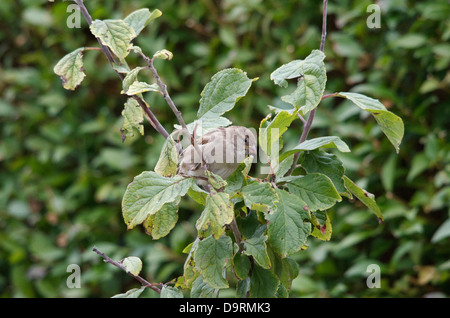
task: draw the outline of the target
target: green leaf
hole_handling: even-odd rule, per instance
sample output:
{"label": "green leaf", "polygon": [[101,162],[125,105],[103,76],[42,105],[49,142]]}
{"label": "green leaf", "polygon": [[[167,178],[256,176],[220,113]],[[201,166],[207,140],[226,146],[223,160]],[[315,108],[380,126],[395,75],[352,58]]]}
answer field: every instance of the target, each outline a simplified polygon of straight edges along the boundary
{"label": "green leaf", "polygon": [[252,211],[246,215],[245,218],[238,218],[237,221],[238,227],[240,230],[242,237],[242,244],[244,248],[244,253],[249,256],[252,256],[257,263],[264,268],[270,268],[271,264],[268,254],[267,243],[266,245],[267,237],[266,233],[267,225],[265,224],[261,224],[258,220],[258,214],[254,211]]}
{"label": "green leaf", "polygon": [[161,175],[166,177],[170,177],[176,175],[177,171],[178,162],[179,158],[178,157],[178,153],[175,142],[170,135],[165,141],[164,145],[163,145],[159,159],[155,167],[155,172]]}
{"label": "green leaf", "polygon": [[280,161],[284,160],[284,159],[290,155],[300,151],[311,151],[316,149],[325,148],[336,148],[342,152],[350,152],[350,150],[345,142],[340,139],[339,137],[335,136],[327,136],[325,137],[321,137],[308,140],[300,144],[288,151],[284,153],[280,156]]}
{"label": "green leaf", "polygon": [[233,266],[234,272],[237,277],[239,280],[243,280],[247,278],[249,274],[251,267],[251,263],[248,256],[243,253],[239,252],[234,255],[233,260]]}
{"label": "green leaf", "polygon": [[133,128],[137,129],[141,135],[144,135],[144,128],[143,124],[144,118],[143,111],[135,99],[129,98],[125,104],[124,110],[122,111],[122,115],[124,119],[123,125],[121,129],[122,139],[124,141],[126,137],[134,136],[134,132]]}
{"label": "green leaf", "polygon": [[310,223],[304,222],[304,219],[310,219],[309,212],[305,207],[308,205],[297,196],[283,190],[277,190],[279,201],[276,205],[276,209],[272,214],[268,214],[265,218],[269,221],[268,228],[268,237],[269,243],[274,250],[282,256],[284,257],[295,252],[299,251],[306,242],[307,238],[311,231],[311,227]]}
{"label": "green leaf", "polygon": [[414,49],[426,46],[427,41],[427,37],[423,34],[413,33],[409,33],[394,39],[396,40],[392,42],[393,46],[399,47],[405,49]]}
{"label": "green leaf", "polygon": [[209,193],[199,187],[196,183],[193,183],[191,187],[188,191],[187,193],[189,196],[191,198],[196,202],[204,206],[206,203],[206,198],[208,194]]}
{"label": "green leaf", "polygon": [[244,96],[245,96],[251,85],[255,79],[249,79],[246,74],[246,73],[239,69],[234,68],[232,69],[226,69],[219,72],[214,75],[209,83],[205,87],[201,94],[200,104],[197,116],[199,118],[215,118],[219,117],[226,112],[232,109],[237,101]]}
{"label": "green leaf", "polygon": [[124,22],[125,22],[132,27],[137,37],[140,33],[150,22],[159,17],[163,14],[160,10],[156,9],[150,13],[150,9],[144,8],[135,11],[128,15],[124,20]]}
{"label": "green leaf", "polygon": [[247,279],[242,280],[238,280],[236,288],[236,298],[248,298],[249,296],[250,281],[250,277],[245,278]]}
{"label": "green leaf", "polygon": [[138,276],[142,269],[142,262],[140,259],[140,258],[133,256],[125,258],[121,262],[122,264],[126,270],[127,273],[130,273],[135,276]]}
{"label": "green leaf", "polygon": [[200,274],[192,284],[191,293],[191,298],[216,298],[218,295],[219,289],[211,288],[208,284],[204,282],[203,278]]}
{"label": "green leaf", "polygon": [[396,115],[391,112],[389,112],[383,104],[377,100],[358,93],[341,92],[336,95],[338,96],[346,98],[352,101],[355,105],[364,110],[372,114],[380,127],[386,136],[394,147],[397,153],[399,152],[399,147],[401,143],[404,133],[404,125],[402,119]]}
{"label": "green leaf", "polygon": [[156,92],[160,93],[159,87],[156,83],[152,84],[151,84],[144,82],[135,81],[135,82],[131,84],[126,92],[123,92],[126,94],[130,96],[131,96],[151,91],[152,92]]}
{"label": "green leaf", "polygon": [[301,78],[298,82],[296,90],[292,94],[282,97],[282,100],[293,105],[296,109],[300,109],[303,115],[317,107],[320,102],[325,89],[326,81],[327,79],[325,66],[323,62],[325,57],[324,53],[318,50],[313,50],[310,55],[303,60],[295,60],[280,67],[271,74],[271,78],[278,86],[287,87],[286,79],[289,79],[301,77]]}
{"label": "green leaf", "polygon": [[121,60],[122,60],[128,55],[130,47],[132,46],[131,41],[136,37],[136,33],[132,27],[129,24],[122,20],[96,20],[91,24],[90,29],[93,35],[100,39],[103,45],[108,46],[115,55]]}
{"label": "green leaf", "polygon": [[298,276],[299,272],[299,267],[297,262],[289,257],[282,258],[281,256],[276,254],[269,248],[269,255],[271,263],[271,270],[278,278],[281,284],[288,290],[291,288],[292,281]]}
{"label": "green leaf", "polygon": [[192,285],[195,280],[199,275],[198,272],[195,267],[194,258],[194,253],[197,248],[200,241],[201,240],[197,237],[195,241],[192,243],[190,245],[189,253],[184,264],[183,268],[184,272],[183,276],[184,280],[184,284],[187,288],[191,288]]}
{"label": "green leaf", "polygon": [[230,224],[234,216],[234,212],[233,205],[228,194],[224,192],[217,192],[212,189],[206,199],[205,208],[202,213],[199,219],[197,220],[196,227],[200,235],[204,237],[206,233],[211,234],[215,237],[220,237],[224,233],[225,229],[225,225]]}
{"label": "green leaf", "polygon": [[63,87],[68,90],[75,90],[77,86],[79,86],[85,77],[86,75],[83,69],[83,60],[82,60],[84,48],[79,48],[63,57],[54,67],[54,73],[60,77],[63,83]]}
{"label": "green leaf", "polygon": [[294,156],[292,154],[284,159],[277,165],[274,166],[276,167],[272,167],[274,171],[274,173],[277,179],[282,178],[290,169],[293,163]]}
{"label": "green leaf", "polygon": [[341,195],[346,195],[347,191],[345,187],[343,178],[345,171],[342,161],[335,155],[318,150],[313,150],[315,151],[305,152],[302,159],[303,159],[301,164],[302,166],[308,174],[313,173],[320,173],[325,175],[330,178],[337,190]]}
{"label": "green leaf", "polygon": [[330,179],[326,175],[319,173],[312,173],[299,178],[294,179],[287,183],[288,188],[290,192],[295,194],[307,204],[310,211],[325,210],[330,208],[336,204],[336,202],[340,202],[342,199]]}
{"label": "green leaf", "polygon": [[289,293],[287,289],[285,288],[283,284],[280,283],[277,288],[277,291],[275,295],[276,298],[287,298],[289,297]]}
{"label": "green leaf", "polygon": [[128,74],[130,71],[129,66],[126,64],[118,62],[114,62],[114,64],[112,66],[114,70],[120,73],[124,74]]}
{"label": "green leaf", "polygon": [[128,73],[125,77],[122,82],[123,90],[121,93],[127,93],[131,85],[137,81],[138,73],[145,67],[137,67],[128,72]]}
{"label": "green leaf", "polygon": [[180,176],[176,176],[172,178],[164,177],[154,172],[145,171],[134,178],[133,182],[128,185],[122,201],[122,211],[123,217],[128,229],[132,229],[138,224],[142,223],[146,219],[148,215],[154,214],[162,208],[164,204],[171,202],[178,202],[179,199],[186,194],[193,182],[191,178],[184,178]]}
{"label": "green leaf", "polygon": [[159,239],[167,235],[173,229],[176,224],[178,220],[178,204],[172,202],[164,204],[161,209],[154,214],[148,215],[143,224],[144,227],[147,234],[152,236],[153,239]]}
{"label": "green leaf", "polygon": [[202,276],[204,280],[210,287],[219,289],[224,288],[228,288],[228,283],[224,277],[224,268],[228,260],[232,260],[232,243],[231,238],[226,235],[224,235],[216,240],[212,235],[198,242],[198,247],[194,250],[194,258],[195,266]]}
{"label": "green leaf", "polygon": [[208,170],[206,171],[205,172],[206,177],[207,175],[208,181],[213,188],[218,190],[224,188],[227,184],[227,183],[223,178],[218,175],[211,172],[211,171]]}
{"label": "green leaf", "polygon": [[271,271],[263,268],[255,264],[250,278],[249,295],[252,298],[270,298],[274,297],[278,287],[279,281],[275,274]]}
{"label": "green leaf", "polygon": [[358,186],[351,180],[346,176],[344,176],[345,187],[354,195],[366,206],[378,217],[379,221],[379,222],[383,222],[384,218],[381,211],[375,201],[375,199],[374,195],[366,191]]}
{"label": "green leaf", "polygon": [[270,184],[266,182],[253,182],[241,188],[241,193],[243,197],[246,206],[251,209],[264,212],[268,212],[273,209],[274,203],[278,201],[275,192],[272,188]]}
{"label": "green leaf", "polygon": [[112,298],[138,298],[143,291],[144,291],[146,287],[144,286],[140,288],[134,288],[130,290],[125,293],[112,296]]}
{"label": "green leaf", "polygon": [[446,221],[442,223],[435,233],[433,235],[430,242],[435,243],[441,240],[450,236],[450,219],[447,219]]}
{"label": "green leaf", "polygon": [[[259,135],[259,144],[261,148],[268,156],[272,157],[277,158],[278,155],[282,147],[282,142],[279,141],[281,137],[291,124],[296,117],[296,112],[279,111],[273,120],[269,120],[270,115],[261,121]],[[272,147],[278,144],[275,153],[272,153]]]}
{"label": "green leaf", "polygon": [[227,180],[227,186],[224,190],[232,196],[237,192],[240,191],[244,184],[245,180],[248,176],[253,160],[253,156],[249,155],[251,156],[246,157],[244,160]]}
{"label": "green leaf", "polygon": [[267,236],[264,234],[266,229],[266,225],[261,225],[256,228],[254,233],[249,237],[245,237],[243,241],[244,249],[246,255],[253,256],[254,260],[263,268],[270,268],[271,265],[267,250],[267,244],[266,246]]}
{"label": "green leaf", "polygon": [[178,288],[164,285],[161,290],[160,297],[161,298],[183,298],[183,294],[182,293]]}
{"label": "green leaf", "polygon": [[129,49],[129,51],[132,51],[137,54],[141,55],[143,52],[141,47],[134,45],[132,45]]}

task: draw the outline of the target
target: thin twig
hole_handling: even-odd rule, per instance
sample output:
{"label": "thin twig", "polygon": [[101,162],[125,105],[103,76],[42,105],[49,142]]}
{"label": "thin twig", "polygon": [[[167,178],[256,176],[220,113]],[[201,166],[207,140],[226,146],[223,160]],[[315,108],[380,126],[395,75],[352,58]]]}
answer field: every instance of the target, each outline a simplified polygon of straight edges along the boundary
{"label": "thin twig", "polygon": [[331,94],[323,95],[321,99],[323,100],[324,99],[332,97],[336,97],[338,93],[333,93]]}
{"label": "thin twig", "polygon": [[161,91],[163,97],[166,101],[169,106],[176,117],[183,130],[190,135],[191,139],[191,143],[196,151],[199,155],[201,159],[202,167],[204,171],[207,171],[207,165],[197,141],[189,131],[180,111],[178,109],[171,98],[167,89],[167,85],[164,83],[162,81],[157,70],[154,65],[154,58],[148,58],[143,52],[139,52],[142,57],[147,61],[148,67],[151,71],[154,78],[157,84]]}
{"label": "thin twig", "polygon": [[[322,32],[320,46],[320,51],[324,52],[324,49],[326,37],[327,31],[326,33],[327,19],[327,6],[328,0],[323,0],[323,11],[322,28]],[[306,140],[312,125],[313,120],[315,116],[316,111],[315,107],[310,113],[307,122],[304,124],[304,128],[302,134],[298,143],[299,144],[303,143]],[[292,174],[292,173],[296,167],[296,165],[300,155],[300,152],[296,152],[298,153],[295,153],[293,162],[291,167],[287,174],[288,175]]]}
{"label": "thin twig", "polygon": [[163,284],[157,283],[151,283],[146,280],[140,276],[136,275],[133,275],[131,272],[127,271],[125,267],[121,264],[120,263],[113,260],[104,253],[99,250],[95,245],[92,250],[99,255],[104,259],[104,262],[109,263],[118,268],[126,272],[127,274],[135,279],[140,282],[142,286],[147,287],[157,292],[157,293],[161,293],[161,289],[155,286],[159,286]]}
{"label": "thin twig", "polygon": [[102,49],[97,47],[84,47],[84,49],[82,50],[87,51],[93,50],[96,51],[102,51]]}
{"label": "thin twig", "polygon": [[324,52],[324,49],[327,32],[326,30],[327,26],[327,6],[328,0],[323,0],[323,12],[322,27],[322,31],[320,47],[320,51]]}
{"label": "thin twig", "polygon": [[[158,120],[151,110],[148,108],[146,103],[137,95],[132,96],[138,103],[145,113],[146,114],[146,118],[155,130],[160,133],[163,137],[167,139],[169,135],[168,133]],[[92,17],[90,15],[85,5],[84,4],[83,0],[74,0],[80,9],[82,14],[86,20],[89,26],[93,23]],[[115,60],[109,48],[102,43],[100,39],[96,37],[96,38],[99,43],[101,47],[102,52],[104,53],[111,65],[115,65]],[[122,81],[125,77],[123,74],[115,70],[116,73]]]}
{"label": "thin twig", "polygon": [[306,125],[306,121],[301,114],[297,112],[297,115],[300,120],[301,120],[304,125]]}
{"label": "thin twig", "polygon": [[154,66],[154,60],[153,58],[151,59],[147,59],[149,69],[150,69],[155,79],[157,84],[160,89],[164,99],[165,99],[167,103],[175,115],[182,128],[187,130],[187,127],[185,122],[181,114],[181,111],[178,110],[170,96],[167,89],[167,85],[163,83],[158,73],[158,72]]}

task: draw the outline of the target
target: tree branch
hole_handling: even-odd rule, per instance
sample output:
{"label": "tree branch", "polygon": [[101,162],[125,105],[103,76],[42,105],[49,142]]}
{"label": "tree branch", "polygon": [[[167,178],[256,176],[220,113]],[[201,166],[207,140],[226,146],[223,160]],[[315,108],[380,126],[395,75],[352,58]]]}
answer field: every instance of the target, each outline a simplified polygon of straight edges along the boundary
{"label": "tree branch", "polygon": [[323,0],[323,12],[322,27],[322,31],[320,47],[320,51],[324,52],[324,49],[327,32],[326,30],[327,26],[327,6],[328,0]]}
{"label": "tree branch", "polygon": [[[138,96],[135,95],[131,97],[137,101],[139,105],[143,110],[146,115],[146,118],[155,130],[159,133],[165,138],[167,139],[169,135],[168,133],[158,120],[151,110],[147,106],[144,100],[143,100]],[[80,9],[81,12],[90,27],[93,21],[83,1],[83,0],[74,0]],[[99,43],[101,47],[102,52],[104,53],[111,65],[115,65],[115,60],[109,48],[102,43],[100,39],[96,37],[96,38]],[[124,77],[125,78],[123,74],[115,70],[116,73],[123,82]]]}
{"label": "tree branch", "polygon": [[[323,0],[323,7],[322,28],[322,32],[320,46],[320,51],[324,52],[324,49],[326,37],[327,31],[326,33],[327,19],[327,6],[328,0]],[[303,143],[306,140],[312,125],[313,120],[316,112],[316,108],[314,108],[310,113],[308,119],[304,125],[304,128],[302,134],[298,143],[299,144]],[[288,175],[292,174],[292,173],[296,167],[300,154],[300,152],[297,152],[294,156],[293,164],[287,174]]]}
{"label": "tree branch", "polygon": [[333,93],[331,94],[323,95],[321,99],[323,100],[324,99],[337,96],[337,93]]}
{"label": "tree branch", "polygon": [[243,247],[241,244],[242,240],[242,236],[240,232],[235,218],[234,217],[232,221],[230,224],[230,228],[233,233],[234,237],[235,237],[236,243],[239,247],[239,251],[241,251]]}
{"label": "tree branch", "polygon": [[162,285],[159,283],[151,283],[146,280],[140,276],[133,275],[133,274],[126,270],[126,268],[121,264],[115,261],[110,258],[104,253],[99,250],[95,245],[92,250],[99,255],[104,259],[104,262],[109,263],[122,270],[126,272],[127,274],[135,279],[140,282],[142,286],[147,287],[155,291],[160,294],[161,293],[161,289],[155,286]]}

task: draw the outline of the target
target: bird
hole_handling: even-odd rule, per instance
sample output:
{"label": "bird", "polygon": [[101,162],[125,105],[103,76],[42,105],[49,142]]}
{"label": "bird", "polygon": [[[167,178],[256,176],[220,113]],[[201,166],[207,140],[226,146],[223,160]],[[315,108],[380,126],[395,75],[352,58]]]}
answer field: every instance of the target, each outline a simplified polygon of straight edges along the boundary
{"label": "bird", "polygon": [[250,129],[242,126],[231,126],[227,127],[216,128],[200,136],[197,141],[201,155],[192,144],[187,147],[182,152],[180,156],[178,171],[179,175],[195,178],[198,185],[205,186],[209,183],[205,175],[205,168],[202,164],[202,155],[205,162],[207,170],[219,176],[224,180],[228,178],[249,155],[256,157],[257,151],[257,145],[256,138]]}

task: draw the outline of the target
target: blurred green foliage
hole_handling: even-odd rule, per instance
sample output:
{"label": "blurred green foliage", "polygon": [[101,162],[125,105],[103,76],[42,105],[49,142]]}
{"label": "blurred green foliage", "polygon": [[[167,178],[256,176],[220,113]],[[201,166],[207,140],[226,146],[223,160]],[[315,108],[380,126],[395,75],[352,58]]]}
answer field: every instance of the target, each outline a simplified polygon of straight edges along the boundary
{"label": "blurred green foliage", "polygon": [[[0,8],[0,297],[108,297],[138,286],[130,277],[102,261],[91,249],[94,245],[117,261],[131,255],[140,257],[144,263],[143,275],[151,282],[165,282],[181,274],[186,255],[181,250],[196,237],[194,222],[199,216],[199,205],[189,200],[182,200],[179,223],[167,238],[155,241],[138,229],[127,232],[121,216],[121,199],[127,185],[138,172],[154,169],[163,140],[146,124],[145,138],[137,134],[122,144],[120,134],[122,120],[120,116],[126,97],[120,94],[121,84],[103,56],[97,52],[86,52],[84,59],[87,77],[76,92],[65,91],[52,69],[59,59],[77,47],[97,44],[82,21],[82,29],[68,29],[66,25],[68,2],[39,0],[2,0]],[[447,0],[425,1],[401,0],[381,1],[381,29],[368,29],[366,20],[370,14],[365,10],[372,1],[329,1],[328,35],[325,47],[329,91],[355,91],[378,99],[405,121],[405,136],[398,156],[374,121],[341,99],[328,98],[319,107],[310,136],[339,135],[352,147],[350,155],[337,153],[344,162],[348,175],[375,196],[387,220],[379,225],[371,213],[357,203],[341,203],[330,212],[334,232],[330,243],[310,239],[308,249],[297,254],[301,274],[293,283],[291,297],[414,297],[450,295],[450,136],[450,72],[450,7]],[[173,61],[159,61],[156,65],[187,123],[195,118],[200,92],[213,74],[226,67],[238,67],[247,72],[250,78],[259,77],[248,94],[227,117],[236,124],[257,128],[260,120],[270,111],[267,106],[279,103],[279,90],[269,79],[270,73],[283,63],[304,57],[320,45],[321,1],[296,0],[102,1],[90,0],[85,2],[93,18],[122,18],[139,7],[159,8],[164,14],[138,38],[137,44],[150,55],[164,47],[174,53]],[[170,132],[176,121],[161,97],[147,95],[147,99],[155,113]],[[381,266],[381,289],[369,289],[366,285],[366,268],[370,263]],[[66,284],[68,264],[81,265],[81,289],[68,289]],[[302,129],[298,120],[285,135],[285,146],[290,147],[297,142]],[[221,296],[233,296],[234,292],[225,290]],[[155,292],[145,291],[144,296],[155,297]]]}

